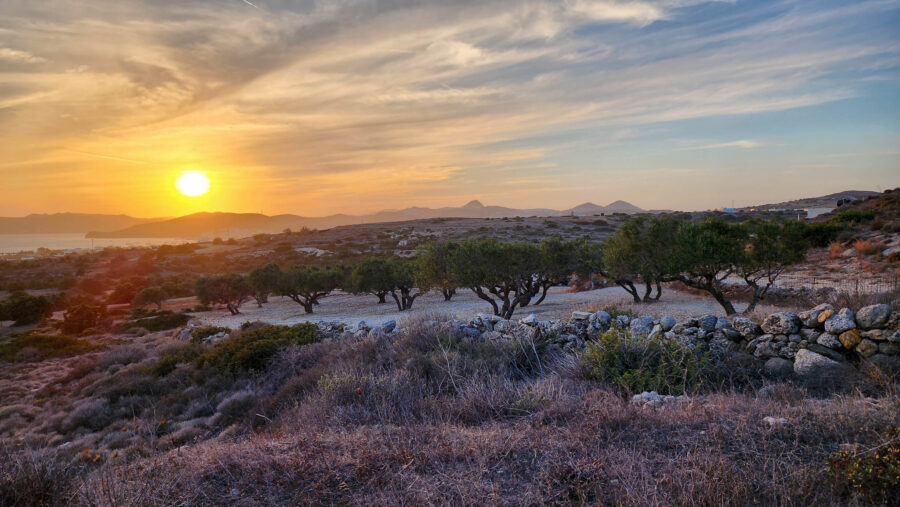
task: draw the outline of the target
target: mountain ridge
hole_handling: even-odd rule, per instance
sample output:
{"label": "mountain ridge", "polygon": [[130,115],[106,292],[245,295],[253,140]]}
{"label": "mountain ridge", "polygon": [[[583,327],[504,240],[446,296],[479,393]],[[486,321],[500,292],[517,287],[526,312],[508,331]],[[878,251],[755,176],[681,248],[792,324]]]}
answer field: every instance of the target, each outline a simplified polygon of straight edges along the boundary
{"label": "mountain ridge", "polygon": [[521,216],[562,216],[574,214],[584,215],[616,212],[637,213],[645,211],[624,201],[617,201],[606,207],[586,202],[583,209],[571,208],[564,210],[556,210],[547,208],[519,209],[483,204],[476,199],[460,207],[449,207],[435,208],[413,207],[397,210],[384,210],[366,215],[353,215],[339,214],[322,217],[308,217],[289,214],[269,216],[256,213],[202,212],[161,221],[140,224],[114,231],[90,231],[86,237],[101,238],[130,238],[179,237],[194,239],[215,235],[237,237],[261,232],[268,233],[280,232],[288,228],[298,230],[303,228],[324,229],[345,225],[382,222],[397,222],[422,219],[445,218],[503,218]]}

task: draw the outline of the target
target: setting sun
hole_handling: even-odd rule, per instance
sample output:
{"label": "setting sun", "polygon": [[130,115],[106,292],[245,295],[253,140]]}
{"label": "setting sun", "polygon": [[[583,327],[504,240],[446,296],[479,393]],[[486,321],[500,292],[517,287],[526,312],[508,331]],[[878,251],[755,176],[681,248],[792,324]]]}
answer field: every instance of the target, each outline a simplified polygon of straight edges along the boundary
{"label": "setting sun", "polygon": [[179,192],[186,196],[193,197],[204,195],[209,191],[210,185],[210,180],[204,172],[200,171],[183,171],[176,181],[175,185]]}

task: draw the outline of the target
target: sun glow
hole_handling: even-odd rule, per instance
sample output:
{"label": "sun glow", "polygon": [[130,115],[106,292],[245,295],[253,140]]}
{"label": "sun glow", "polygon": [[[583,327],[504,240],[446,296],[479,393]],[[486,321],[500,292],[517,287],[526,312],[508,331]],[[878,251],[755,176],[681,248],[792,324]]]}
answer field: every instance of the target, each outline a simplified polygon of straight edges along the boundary
{"label": "sun glow", "polygon": [[210,188],[210,181],[205,172],[201,171],[183,171],[177,179],[175,185],[179,192],[185,196],[194,197],[206,194]]}

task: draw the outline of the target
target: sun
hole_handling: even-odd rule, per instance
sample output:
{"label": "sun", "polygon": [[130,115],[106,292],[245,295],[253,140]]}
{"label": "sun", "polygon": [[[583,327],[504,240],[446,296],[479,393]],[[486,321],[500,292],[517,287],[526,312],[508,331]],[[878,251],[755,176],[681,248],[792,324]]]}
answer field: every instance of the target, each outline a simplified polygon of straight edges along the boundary
{"label": "sun", "polygon": [[206,194],[210,188],[210,181],[205,172],[201,171],[183,171],[177,179],[175,185],[179,192],[185,196],[194,197],[200,196]]}

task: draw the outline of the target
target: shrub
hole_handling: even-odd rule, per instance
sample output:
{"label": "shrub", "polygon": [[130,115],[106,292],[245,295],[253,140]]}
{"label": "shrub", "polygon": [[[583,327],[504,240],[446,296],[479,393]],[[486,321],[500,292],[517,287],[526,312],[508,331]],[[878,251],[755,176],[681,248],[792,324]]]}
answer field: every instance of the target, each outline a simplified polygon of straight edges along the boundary
{"label": "shrub", "polygon": [[53,304],[46,296],[32,296],[22,291],[13,292],[8,298],[0,302],[0,321],[5,320],[13,320],[15,326],[34,324],[40,321],[44,318],[50,315]]}
{"label": "shrub", "polygon": [[191,341],[197,343],[201,343],[204,339],[222,332],[228,333],[232,330],[226,327],[210,326],[197,327],[191,331]]}
{"label": "shrub", "polygon": [[283,326],[265,325],[256,329],[247,330],[235,334],[215,344],[212,348],[197,359],[198,366],[213,366],[221,371],[233,374],[254,370],[258,371],[263,369],[271,357],[280,350],[290,345],[304,345],[318,341],[317,328],[314,323],[303,323],[293,326]]}
{"label": "shrub", "polygon": [[0,361],[15,361],[19,360],[32,361],[41,361],[49,358],[73,356],[97,350],[102,347],[89,341],[62,335],[43,335],[19,334],[7,343],[0,345]]}
{"label": "shrub", "polygon": [[172,329],[183,326],[190,320],[190,316],[180,313],[164,312],[150,317],[144,318],[131,322],[122,325],[128,328],[140,327],[152,332],[162,331]]}
{"label": "shrub", "polygon": [[832,242],[829,246],[829,259],[836,259],[840,258],[844,250],[844,246],[839,242]]}
{"label": "shrub", "polygon": [[95,305],[88,303],[76,305],[66,310],[61,330],[65,333],[77,334],[89,328],[98,328],[107,315],[106,309],[105,305]]}
{"label": "shrub", "polygon": [[815,224],[810,224],[805,228],[804,233],[805,239],[814,247],[824,247],[836,239],[839,234],[843,229],[840,225],[817,223]]}
{"label": "shrub", "polygon": [[900,427],[889,427],[886,431],[887,442],[861,454],[853,454],[849,451],[842,451],[828,459],[829,474],[837,481],[838,485],[858,494],[864,501],[880,504],[886,504],[894,502],[900,497]]}
{"label": "shrub", "polygon": [[678,395],[695,389],[703,385],[703,374],[707,368],[708,362],[706,354],[692,349],[677,342],[662,339],[632,336],[628,331],[610,330],[588,345],[581,359],[582,374],[587,379],[608,382],[616,386],[625,394],[646,391],[656,391],[660,393]]}
{"label": "shrub", "polygon": [[2,448],[0,452],[5,457],[0,462],[0,505],[66,505],[70,503],[71,488],[78,474],[77,468],[70,463],[59,452],[44,450],[39,451]]}
{"label": "shrub", "polygon": [[198,359],[204,351],[203,347],[198,344],[190,343],[189,344],[181,345],[169,348],[160,355],[158,360],[152,368],[152,373],[158,376],[165,376],[174,371],[178,364],[185,363],[191,363]]}
{"label": "shrub", "polygon": [[875,211],[869,210],[865,211],[855,210],[846,210],[838,213],[829,219],[828,223],[832,225],[854,223],[870,220],[873,220],[876,216]]}
{"label": "shrub", "polygon": [[615,305],[608,305],[602,308],[602,310],[609,314],[613,319],[623,315],[633,318],[637,316],[632,308],[627,308],[623,309]]}
{"label": "shrub", "polygon": [[853,246],[856,251],[861,255],[869,255],[875,253],[878,249],[878,244],[872,241],[863,239],[859,239],[854,242]]}

